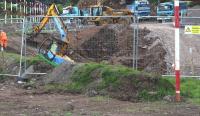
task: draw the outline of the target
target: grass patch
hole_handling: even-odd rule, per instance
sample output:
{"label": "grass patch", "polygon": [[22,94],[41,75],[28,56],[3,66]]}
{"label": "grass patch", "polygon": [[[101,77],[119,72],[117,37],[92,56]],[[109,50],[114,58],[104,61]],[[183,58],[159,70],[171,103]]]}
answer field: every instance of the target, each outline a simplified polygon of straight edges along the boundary
{"label": "grass patch", "polygon": [[[182,78],[181,81],[181,96],[182,96],[191,101],[194,103],[200,104],[200,80],[193,78]],[[166,76],[167,80],[168,80],[173,84],[175,85],[175,78],[168,77],[168,79]]]}
{"label": "grass patch", "polygon": [[91,97],[91,101],[98,102],[108,102],[112,99],[108,96],[94,96],[96,97]]}
{"label": "grass patch", "polygon": [[[44,57],[40,55],[35,55],[37,56],[28,56],[25,58],[23,55],[22,59],[22,63],[24,63],[26,59],[27,62],[27,65],[31,65],[35,64],[39,62],[43,62],[51,65],[55,67],[55,64],[52,63],[52,64],[49,63],[50,61],[47,62],[45,58]],[[10,60],[14,60],[16,62],[14,63],[19,63],[20,62],[20,58],[21,58],[20,54],[12,53],[4,52],[4,56],[6,60],[7,58],[10,62]]]}
{"label": "grass patch", "polygon": [[[43,59],[39,57],[39,55],[35,56],[29,56],[25,58],[23,55],[22,60],[22,62],[24,62],[26,58],[27,62],[27,63],[32,64],[34,64],[38,62],[44,62],[44,60]],[[16,62],[14,63],[19,63],[20,62],[20,58],[21,58],[20,54],[12,53],[4,52],[4,57],[9,60],[13,60]]]}
{"label": "grass patch", "polygon": [[70,81],[72,82],[61,84],[48,84],[45,88],[49,91],[53,90],[54,91],[69,91],[81,93],[87,93],[90,89],[97,91],[97,93],[110,96],[111,97],[123,100],[133,101],[136,100],[146,100],[151,101],[158,100],[162,99],[165,95],[173,94],[174,90],[173,86],[168,80],[161,78],[158,76],[147,73],[134,70],[131,68],[129,68],[122,66],[111,65],[94,63],[86,63],[76,68],[71,76]]}

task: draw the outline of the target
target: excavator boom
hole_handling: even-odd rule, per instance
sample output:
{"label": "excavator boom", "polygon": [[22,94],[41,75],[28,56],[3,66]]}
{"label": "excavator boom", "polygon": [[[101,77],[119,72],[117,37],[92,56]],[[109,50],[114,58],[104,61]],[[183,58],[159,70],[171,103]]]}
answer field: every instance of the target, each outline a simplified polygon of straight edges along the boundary
{"label": "excavator boom", "polygon": [[56,27],[59,32],[61,37],[61,41],[66,42],[64,43],[69,43],[69,41],[67,37],[67,32],[68,32],[67,28],[66,28],[64,23],[60,17],[58,17],[58,12],[57,8],[55,4],[52,4],[49,8],[46,15],[45,16],[40,22],[40,24],[34,28],[34,32],[37,33],[39,33],[45,26],[49,21],[52,16],[53,16],[53,20],[55,25],[56,25]]}

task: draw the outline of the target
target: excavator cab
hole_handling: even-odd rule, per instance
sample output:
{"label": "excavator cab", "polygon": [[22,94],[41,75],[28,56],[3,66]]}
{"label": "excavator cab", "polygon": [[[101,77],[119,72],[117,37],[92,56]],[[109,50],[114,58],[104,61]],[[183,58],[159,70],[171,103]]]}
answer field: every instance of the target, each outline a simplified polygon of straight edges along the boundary
{"label": "excavator cab", "polygon": [[91,7],[91,16],[102,16],[103,15],[103,11],[102,7]]}

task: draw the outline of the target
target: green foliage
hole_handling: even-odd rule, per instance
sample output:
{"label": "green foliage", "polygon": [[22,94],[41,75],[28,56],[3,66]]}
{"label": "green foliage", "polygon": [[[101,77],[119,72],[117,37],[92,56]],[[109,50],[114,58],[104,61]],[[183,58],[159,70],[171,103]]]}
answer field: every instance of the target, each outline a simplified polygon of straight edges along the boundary
{"label": "green foliage", "polygon": [[57,7],[60,14],[64,13],[63,12],[63,5],[61,4],[57,4]]}

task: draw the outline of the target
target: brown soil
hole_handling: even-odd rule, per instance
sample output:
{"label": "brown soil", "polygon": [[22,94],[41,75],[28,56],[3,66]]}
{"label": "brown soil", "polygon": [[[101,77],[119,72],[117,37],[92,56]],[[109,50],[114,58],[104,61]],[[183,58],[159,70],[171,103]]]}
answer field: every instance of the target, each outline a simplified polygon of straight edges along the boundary
{"label": "brown soil", "polygon": [[[90,30],[95,30],[93,31],[83,31],[81,30],[79,34],[82,35],[75,45],[78,45],[74,53],[79,54],[79,56],[83,57],[88,60],[91,61],[102,62],[100,61],[106,60],[110,62],[112,64],[120,64],[132,67],[133,57],[133,34],[134,36],[133,28],[129,26],[119,25],[106,25],[108,26],[97,27],[99,28],[94,27],[90,27]],[[150,32],[150,30],[149,30],[145,28],[139,30],[139,48],[138,65],[139,69],[147,71],[152,71],[156,73],[162,74],[166,72],[166,63],[164,59],[165,59],[166,51],[163,46],[161,42],[159,41],[160,37],[146,37]],[[90,33],[89,35],[87,34]]]}

